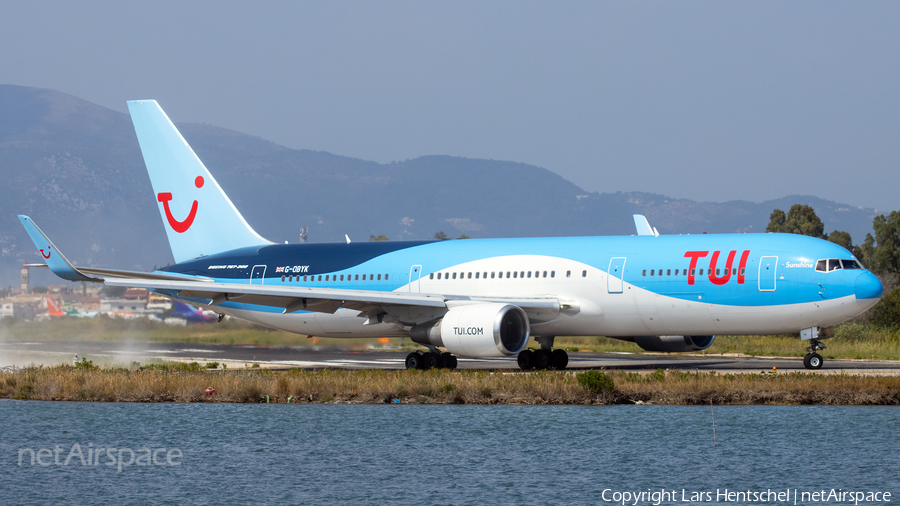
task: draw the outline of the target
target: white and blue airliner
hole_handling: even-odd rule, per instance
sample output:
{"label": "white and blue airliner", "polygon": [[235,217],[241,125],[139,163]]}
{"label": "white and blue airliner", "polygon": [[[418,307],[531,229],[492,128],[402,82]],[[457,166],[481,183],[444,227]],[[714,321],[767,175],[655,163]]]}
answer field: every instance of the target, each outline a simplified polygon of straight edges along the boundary
{"label": "white and blue airliner", "polygon": [[[521,369],[567,367],[566,351],[553,348],[555,336],[606,336],[634,342],[647,351],[681,352],[704,350],[712,345],[716,335],[754,335],[798,332],[810,344],[803,364],[812,370],[822,367],[822,339],[833,335],[832,327],[871,308],[883,294],[882,284],[844,248],[825,240],[790,234],[659,235],[642,216],[635,216],[637,236],[496,239],[408,242],[353,242],[333,244],[275,244],[261,237],[248,224],[155,100],[127,102],[176,264],[148,273],[73,266],[27,215],[19,218],[50,269],[63,279],[144,288],[215,311],[293,333],[333,338],[407,337],[431,350],[407,355],[407,368],[457,367],[456,357],[499,357],[516,355]],[[542,346],[538,351],[525,350],[530,335]]]}

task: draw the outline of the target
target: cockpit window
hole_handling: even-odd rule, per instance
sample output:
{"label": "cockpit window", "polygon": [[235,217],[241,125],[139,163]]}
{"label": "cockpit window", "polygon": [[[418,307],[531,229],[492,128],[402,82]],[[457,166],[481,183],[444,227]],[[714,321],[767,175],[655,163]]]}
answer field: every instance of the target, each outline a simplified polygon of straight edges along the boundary
{"label": "cockpit window", "polygon": [[841,259],[824,259],[822,260],[818,260],[816,264],[816,271],[823,272],[829,272],[841,269],[864,269],[857,260]]}

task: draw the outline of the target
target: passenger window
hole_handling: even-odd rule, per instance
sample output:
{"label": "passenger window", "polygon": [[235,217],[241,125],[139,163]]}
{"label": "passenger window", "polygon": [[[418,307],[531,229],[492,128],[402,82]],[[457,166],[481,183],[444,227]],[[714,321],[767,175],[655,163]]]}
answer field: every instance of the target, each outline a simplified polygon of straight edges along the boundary
{"label": "passenger window", "polygon": [[506,277],[507,279],[511,277],[511,272],[509,271],[506,272]]}
{"label": "passenger window", "polygon": [[518,272],[513,271],[515,272],[513,272],[513,277],[514,279],[518,277]]}
{"label": "passenger window", "polygon": [[381,278],[381,274],[378,274],[377,278],[380,282]]}
{"label": "passenger window", "polygon": [[743,275],[744,275],[746,270],[745,268],[741,268],[740,270],[740,274]]}
{"label": "passenger window", "polygon": [[583,270],[582,275],[582,277],[586,277],[587,275],[587,271],[585,270]]}
{"label": "passenger window", "polygon": [[457,277],[457,273],[453,273],[452,275],[452,279],[456,279]]}
{"label": "passenger window", "polygon": [[667,276],[671,276],[671,269],[667,269],[666,274]]}
{"label": "passenger window", "polygon": [[543,271],[543,278],[546,278],[547,276],[547,271]]}
{"label": "passenger window", "polygon": [[696,269],[691,269],[690,275],[692,276],[696,275]]}
{"label": "passenger window", "polygon": [[525,273],[523,270],[520,274],[520,277],[524,279],[525,277]]}
{"label": "passenger window", "polygon": [[687,273],[687,269],[685,268],[684,270],[683,268],[682,275],[685,275],[686,277]]}
{"label": "passenger window", "polygon": [[470,279],[472,278],[472,274],[471,272],[467,274],[467,278]]}
{"label": "passenger window", "polygon": [[307,282],[307,275],[304,275],[303,280],[305,282]]}
{"label": "passenger window", "polygon": [[647,275],[647,271],[645,268],[642,272],[642,275],[646,277]]}
{"label": "passenger window", "polygon": [[677,276],[679,275],[679,269],[675,269],[674,271],[674,275]]}
{"label": "passenger window", "polygon": [[655,269],[651,269],[650,271],[650,275],[652,278],[655,274]]}
{"label": "passenger window", "polygon": [[386,273],[384,276],[385,281],[387,281],[389,278],[389,274]]}
{"label": "passenger window", "polygon": [[318,281],[321,282],[322,280],[322,275],[318,275]]}
{"label": "passenger window", "polygon": [[480,275],[479,271],[478,273],[477,271],[475,274],[475,279],[479,279]]}
{"label": "passenger window", "polygon": [[720,274],[721,269],[719,268],[717,268],[716,271],[716,276],[719,276]]}
{"label": "passenger window", "polygon": [[366,273],[365,275],[364,273],[362,276],[362,281],[366,281],[367,277]]}
{"label": "passenger window", "polygon": [[281,278],[281,282],[284,283],[286,278],[285,278],[284,274]]}
{"label": "passenger window", "polygon": [[701,277],[704,273],[704,269],[700,268],[702,269],[699,269],[699,274]]}
{"label": "passenger window", "polygon": [[434,273],[430,273],[429,278],[430,279],[434,279]]}
{"label": "passenger window", "polygon": [[491,279],[494,279],[495,277],[495,272],[492,271],[491,274]]}
{"label": "passenger window", "polygon": [[556,277],[555,276],[555,271],[551,271],[550,276],[552,278]]}
{"label": "passenger window", "polygon": [[326,275],[325,277],[325,281],[328,282],[329,280],[330,275]]}
{"label": "passenger window", "polygon": [[344,281],[344,275],[340,275],[340,281]]}
{"label": "passenger window", "polygon": [[571,277],[571,271],[567,271],[566,273],[566,277],[568,278]]}
{"label": "passenger window", "polygon": [[531,278],[532,274],[531,271],[528,271],[527,274],[527,278]]}
{"label": "passenger window", "polygon": [[483,273],[483,278],[486,279],[487,279],[488,275],[488,273],[486,272]]}

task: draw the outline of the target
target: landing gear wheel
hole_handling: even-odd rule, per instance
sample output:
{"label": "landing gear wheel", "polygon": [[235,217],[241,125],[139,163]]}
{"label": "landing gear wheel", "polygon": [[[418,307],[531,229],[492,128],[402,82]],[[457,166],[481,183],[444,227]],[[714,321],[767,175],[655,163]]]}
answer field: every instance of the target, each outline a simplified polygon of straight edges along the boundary
{"label": "landing gear wheel", "polygon": [[458,365],[457,357],[449,353],[443,353],[442,356],[443,367],[451,370],[455,370]]}
{"label": "landing gear wheel", "polygon": [[424,355],[424,369],[429,370],[427,369],[439,368],[442,364],[442,356],[438,353],[433,352],[429,352]]}
{"label": "landing gear wheel", "polygon": [[552,364],[553,358],[552,354],[550,350],[541,349],[534,352],[534,362],[535,368],[541,370],[549,368]]}
{"label": "landing gear wheel", "polygon": [[412,352],[406,357],[405,364],[407,369],[422,369],[424,365],[424,362],[422,354],[418,352]]}
{"label": "landing gear wheel", "polygon": [[564,370],[568,363],[568,356],[565,350],[561,349],[556,349],[552,351],[552,363],[554,368],[558,370]]}
{"label": "landing gear wheel", "polygon": [[804,366],[808,369],[814,370],[821,369],[823,365],[824,361],[820,355],[816,353],[808,353],[804,358]]}
{"label": "landing gear wheel", "polygon": [[517,358],[517,362],[521,370],[523,371],[532,369],[534,366],[534,353],[530,350],[524,350],[518,354]]}

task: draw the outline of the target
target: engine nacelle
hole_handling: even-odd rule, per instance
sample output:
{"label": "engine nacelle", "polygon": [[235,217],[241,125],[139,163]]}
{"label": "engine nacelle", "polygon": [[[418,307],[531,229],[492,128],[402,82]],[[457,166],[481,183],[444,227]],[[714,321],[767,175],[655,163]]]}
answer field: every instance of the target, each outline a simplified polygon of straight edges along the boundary
{"label": "engine nacelle", "polygon": [[710,347],[715,340],[715,336],[690,336],[670,335],[668,336],[635,336],[634,342],[646,351],[667,352],[682,352],[701,351]]}
{"label": "engine nacelle", "polygon": [[476,357],[499,357],[517,354],[525,348],[530,334],[529,320],[524,310],[514,305],[498,303],[484,303],[468,305],[452,308],[436,323],[417,325],[410,330],[410,336],[413,341],[422,344],[442,347],[456,355]]}

